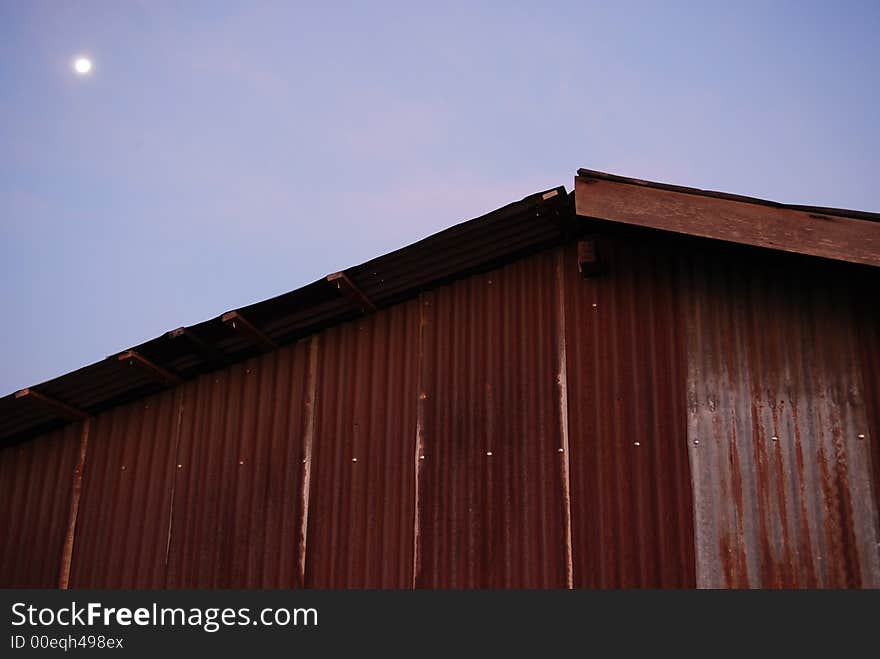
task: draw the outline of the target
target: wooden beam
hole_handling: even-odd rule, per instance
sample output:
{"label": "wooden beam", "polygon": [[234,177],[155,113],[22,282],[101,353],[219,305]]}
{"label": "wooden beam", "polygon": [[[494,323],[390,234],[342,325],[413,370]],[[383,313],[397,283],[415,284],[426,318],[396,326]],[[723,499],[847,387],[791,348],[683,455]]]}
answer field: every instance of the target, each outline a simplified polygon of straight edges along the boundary
{"label": "wooden beam", "polygon": [[225,324],[248,340],[248,341],[264,351],[271,351],[278,347],[276,343],[263,332],[256,327],[245,318],[238,311],[232,311],[222,315],[221,319]]}
{"label": "wooden beam", "polygon": [[880,267],[880,222],[775,206],[770,203],[758,203],[711,195],[658,188],[644,183],[636,184],[579,176],[575,182],[575,202],[577,215],[766,248]]}
{"label": "wooden beam", "polygon": [[227,364],[229,361],[225,354],[216,347],[206,342],[200,337],[190,328],[184,327],[180,327],[168,333],[169,338],[184,338],[198,355],[205,361],[209,363],[220,363]]}
{"label": "wooden beam", "polygon": [[129,350],[117,356],[118,361],[122,362],[126,362],[131,366],[137,366],[155,380],[167,385],[174,385],[182,383],[183,379],[170,371],[146,358],[133,350]]}
{"label": "wooden beam", "polygon": [[50,410],[58,416],[70,420],[82,420],[88,417],[87,413],[66,403],[32,389],[27,388],[14,393],[15,399],[26,399],[34,402]]}
{"label": "wooden beam", "polygon": [[374,312],[378,309],[373,302],[368,298],[360,288],[356,286],[344,272],[338,272],[327,276],[327,281],[333,284],[360,307],[364,313],[370,313]]}
{"label": "wooden beam", "polygon": [[579,240],[577,246],[578,268],[583,277],[587,277],[599,274],[601,271],[601,262],[598,251],[598,240],[593,235]]}

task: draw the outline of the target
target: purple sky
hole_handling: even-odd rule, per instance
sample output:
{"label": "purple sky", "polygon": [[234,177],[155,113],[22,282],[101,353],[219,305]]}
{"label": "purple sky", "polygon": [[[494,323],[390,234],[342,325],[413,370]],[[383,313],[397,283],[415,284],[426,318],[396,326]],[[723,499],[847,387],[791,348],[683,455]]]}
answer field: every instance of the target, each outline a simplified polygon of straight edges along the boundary
{"label": "purple sky", "polygon": [[[49,2],[0,0],[0,247],[5,321],[0,330],[0,395],[41,382],[164,332],[291,289],[537,191],[562,184],[569,190],[577,167],[792,202],[880,211],[880,6],[879,2],[687,2],[455,3],[373,2],[369,3],[219,2]],[[82,52],[95,60],[91,76],[75,77],[71,59]]]}

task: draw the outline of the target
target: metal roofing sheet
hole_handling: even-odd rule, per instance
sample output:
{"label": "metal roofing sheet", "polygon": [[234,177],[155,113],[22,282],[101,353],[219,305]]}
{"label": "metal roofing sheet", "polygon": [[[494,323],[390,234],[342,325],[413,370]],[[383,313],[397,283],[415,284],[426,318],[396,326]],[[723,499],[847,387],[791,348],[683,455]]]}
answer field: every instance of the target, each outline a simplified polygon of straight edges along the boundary
{"label": "metal roofing sheet", "polygon": [[78,462],[82,424],[74,423],[28,442],[0,449],[0,524],[3,540],[0,544],[0,586],[8,588],[56,588],[61,576],[62,556],[68,529],[75,474]]}
{"label": "metal roofing sheet", "polygon": [[693,546],[693,513],[686,436],[684,321],[680,318],[675,258],[649,232],[624,236],[608,234],[597,245],[606,272],[586,279],[571,265],[577,262],[577,245],[566,246],[564,282],[570,451],[574,575],[576,587],[605,588],[681,588],[695,585]]}
{"label": "metal roofing sheet", "polygon": [[860,355],[855,312],[860,284],[850,279],[855,271],[827,268],[817,269],[796,260],[744,259],[714,251],[684,257],[684,318],[688,344],[688,437],[694,485],[698,585],[712,587],[880,587],[880,537],[872,471],[872,433],[866,411],[864,380],[877,378]]}

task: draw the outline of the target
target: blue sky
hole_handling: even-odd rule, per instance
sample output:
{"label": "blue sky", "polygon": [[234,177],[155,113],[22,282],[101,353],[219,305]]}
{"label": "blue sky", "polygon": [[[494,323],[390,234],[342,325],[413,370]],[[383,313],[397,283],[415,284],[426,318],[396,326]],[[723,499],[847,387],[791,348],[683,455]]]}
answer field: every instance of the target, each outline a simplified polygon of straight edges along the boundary
{"label": "blue sky", "polygon": [[[638,177],[792,202],[880,211],[880,3],[876,2],[545,2],[443,3],[391,2],[49,2],[0,0],[0,250],[4,321],[0,327],[0,395],[41,382],[164,332],[294,288],[545,188],[571,184],[580,166]],[[79,53],[94,58],[94,70],[89,77],[74,77],[70,62]]]}

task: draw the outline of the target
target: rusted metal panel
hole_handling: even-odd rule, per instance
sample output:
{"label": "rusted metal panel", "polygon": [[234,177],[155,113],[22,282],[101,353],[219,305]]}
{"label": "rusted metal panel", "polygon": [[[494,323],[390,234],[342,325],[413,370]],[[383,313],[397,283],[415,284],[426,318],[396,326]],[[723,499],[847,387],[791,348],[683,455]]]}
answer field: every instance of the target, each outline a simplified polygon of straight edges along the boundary
{"label": "rusted metal panel", "polygon": [[115,408],[91,420],[86,461],[82,477],[82,488],[76,520],[69,586],[75,588],[162,588],[165,584],[165,560],[170,521],[172,487],[175,470],[175,457],[182,389],[178,388]]}
{"label": "rusted metal panel", "polygon": [[306,586],[318,588],[411,588],[414,523],[414,458],[416,429],[419,310],[418,301],[411,301],[325,331],[320,337],[315,432],[312,450],[306,561]]}
{"label": "rusted metal panel", "polygon": [[646,235],[621,238],[608,234],[597,239],[597,251],[604,264],[602,275],[585,279],[579,272],[577,248],[573,243],[565,251],[563,283],[565,302],[574,582],[575,588],[692,587],[694,583],[692,510],[686,436],[684,348],[674,280],[675,260]]}
{"label": "rusted metal panel", "polygon": [[419,425],[424,458],[419,477],[420,561],[415,574],[417,587],[480,588],[566,587],[566,538],[562,472],[558,450],[562,445],[558,409],[556,258],[551,250],[488,273],[475,276],[422,295],[421,399],[423,403]]}
{"label": "rusted metal panel", "polygon": [[28,442],[4,448],[0,452],[0,525],[3,540],[0,544],[0,588],[54,588],[58,586],[64,544],[68,526],[71,494],[75,470],[78,462],[81,433],[81,423],[74,423]]}
{"label": "rusted metal panel", "polygon": [[170,588],[288,588],[301,586],[300,550],[303,444],[311,403],[308,398],[309,341],[304,341],[200,378],[184,386],[172,505],[171,534],[168,546],[166,586]]}
{"label": "rusted metal panel", "polygon": [[698,585],[708,587],[880,587],[880,554],[862,373],[850,280],[836,270],[791,258],[783,261],[714,251],[703,257],[688,257],[682,280],[688,347],[688,441],[694,484]]}
{"label": "rusted metal panel", "polygon": [[871,453],[873,476],[874,496],[878,510],[880,510],[880,305],[877,300],[877,291],[880,291],[880,274],[869,277],[859,277],[860,288],[855,294],[858,300],[857,309],[857,323],[859,331],[861,350],[861,368],[865,397],[868,428],[867,437],[868,449]]}

